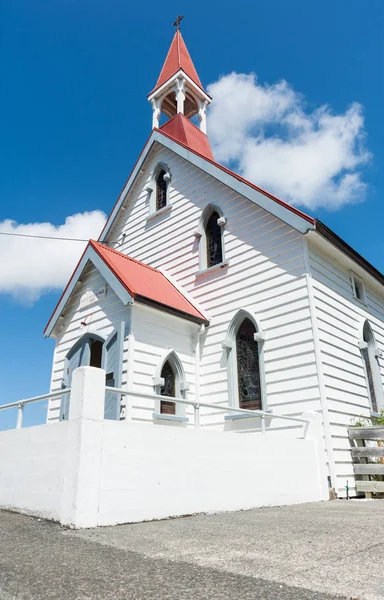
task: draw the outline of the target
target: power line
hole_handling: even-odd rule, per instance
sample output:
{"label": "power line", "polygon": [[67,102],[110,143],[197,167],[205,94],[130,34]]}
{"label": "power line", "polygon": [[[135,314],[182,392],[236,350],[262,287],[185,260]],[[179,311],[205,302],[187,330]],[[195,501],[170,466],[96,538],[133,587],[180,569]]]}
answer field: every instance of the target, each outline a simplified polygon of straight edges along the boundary
{"label": "power line", "polygon": [[[0,235],[19,237],[39,239],[55,240],[64,241],[87,242],[89,242],[89,239],[71,238],[62,237],[48,236],[37,235],[27,234],[23,234],[11,232],[4,232],[0,231]],[[117,243],[119,242],[111,241],[108,243]]]}

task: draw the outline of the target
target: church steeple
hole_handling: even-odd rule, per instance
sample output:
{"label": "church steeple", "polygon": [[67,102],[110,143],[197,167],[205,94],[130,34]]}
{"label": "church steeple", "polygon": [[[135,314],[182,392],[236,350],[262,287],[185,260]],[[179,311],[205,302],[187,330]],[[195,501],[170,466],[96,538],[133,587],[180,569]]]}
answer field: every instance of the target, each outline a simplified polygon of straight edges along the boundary
{"label": "church steeple", "polygon": [[159,128],[161,112],[170,118],[180,113],[189,119],[197,114],[200,122],[200,130],[206,134],[206,109],[212,100],[203,87],[188,51],[179,29],[180,18],[174,23],[178,26],[154,90],[149,94],[148,99],[152,104],[153,112],[153,128]]}

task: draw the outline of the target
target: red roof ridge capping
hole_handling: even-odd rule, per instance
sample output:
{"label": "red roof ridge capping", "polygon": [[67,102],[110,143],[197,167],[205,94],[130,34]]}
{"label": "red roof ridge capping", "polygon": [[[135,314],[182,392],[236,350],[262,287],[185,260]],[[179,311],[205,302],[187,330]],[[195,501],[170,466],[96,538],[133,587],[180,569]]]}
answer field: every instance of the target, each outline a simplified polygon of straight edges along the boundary
{"label": "red roof ridge capping", "polygon": [[[120,282],[134,299],[153,306],[161,307],[177,315],[187,317],[196,322],[208,324],[207,318],[183,295],[161,271],[144,263],[110,248],[99,242],[90,239],[89,244],[97,253]],[[143,277],[142,269],[149,271],[153,276]],[[135,265],[134,270],[130,269],[126,273],[127,262],[131,263],[131,267]]]}
{"label": "red roof ridge capping", "polygon": [[180,31],[178,29],[175,34],[156,84],[151,93],[155,91],[170,79],[175,73],[181,69],[194,83],[204,91],[203,87],[194,65]]}
{"label": "red roof ridge capping", "polygon": [[178,144],[191,151],[198,156],[209,162],[224,172],[232,176],[241,182],[252,188],[301,217],[314,225],[316,221],[316,219],[310,216],[288,203],[268,192],[244,178],[235,172],[215,161],[213,157],[211,158],[184,143],[177,138],[164,131],[163,126],[157,130],[157,128],[153,129],[166,137],[178,143]]}
{"label": "red roof ridge capping", "polygon": [[103,250],[106,250],[128,260],[146,268],[153,271],[159,272],[158,270],[153,267],[135,259],[116,250],[105,245],[105,243],[99,242],[95,240],[90,239],[89,241],[89,245],[92,246],[97,252],[99,247],[102,247]]}
{"label": "red roof ridge capping", "polygon": [[186,146],[190,149],[210,160],[214,161],[214,158],[208,137],[193,123],[186,117],[182,113],[178,113],[159,128],[159,131],[166,134]]}

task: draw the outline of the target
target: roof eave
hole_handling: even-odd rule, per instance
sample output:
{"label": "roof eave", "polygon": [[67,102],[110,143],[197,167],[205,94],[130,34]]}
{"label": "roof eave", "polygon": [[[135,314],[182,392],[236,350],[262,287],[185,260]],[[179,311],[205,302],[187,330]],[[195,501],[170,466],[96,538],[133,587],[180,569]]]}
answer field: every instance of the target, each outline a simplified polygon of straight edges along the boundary
{"label": "roof eave", "polygon": [[341,238],[323,223],[319,220],[315,218],[315,231],[332,244],[356,263],[382,285],[384,285],[384,275],[362,256]]}
{"label": "roof eave", "polygon": [[202,315],[200,317],[197,315],[193,315],[167,305],[156,301],[141,295],[135,294],[135,301],[173,315],[193,322],[200,325],[204,324],[205,326],[209,326],[210,322]]}
{"label": "roof eave", "polygon": [[160,85],[154,88],[147,96],[148,101],[150,101],[156,96],[162,93],[166,93],[168,88],[172,82],[176,79],[181,75],[185,77],[188,83],[193,87],[197,94],[201,95],[208,103],[212,103],[212,97],[207,93],[203,87],[198,84],[181,68],[180,68],[172,74],[167,80]]}

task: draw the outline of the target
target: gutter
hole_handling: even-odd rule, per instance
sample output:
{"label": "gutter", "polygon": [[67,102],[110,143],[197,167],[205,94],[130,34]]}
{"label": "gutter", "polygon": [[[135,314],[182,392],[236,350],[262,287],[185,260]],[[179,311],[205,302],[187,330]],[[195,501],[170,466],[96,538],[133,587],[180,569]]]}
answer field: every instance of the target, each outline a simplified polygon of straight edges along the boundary
{"label": "gutter", "polygon": [[363,257],[341,238],[319,220],[315,219],[314,221],[315,231],[341,251],[355,262],[366,271],[382,285],[384,286],[384,275]]}

